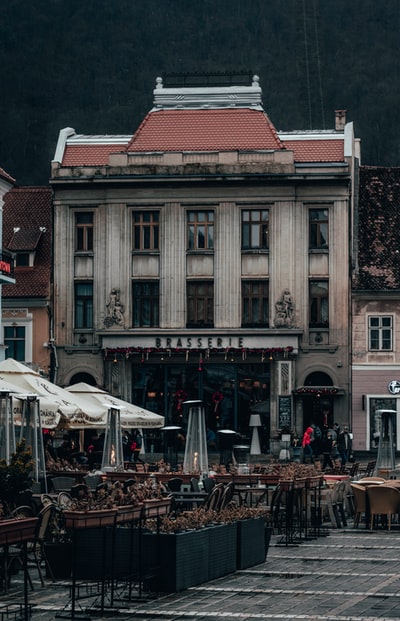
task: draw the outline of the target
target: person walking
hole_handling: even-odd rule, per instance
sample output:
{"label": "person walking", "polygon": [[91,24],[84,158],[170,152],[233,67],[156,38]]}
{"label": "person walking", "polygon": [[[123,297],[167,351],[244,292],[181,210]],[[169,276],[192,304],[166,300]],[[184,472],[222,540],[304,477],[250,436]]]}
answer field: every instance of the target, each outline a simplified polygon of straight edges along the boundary
{"label": "person walking", "polygon": [[343,467],[347,462],[352,451],[352,436],[350,433],[348,426],[344,426],[343,430],[339,433],[337,442],[337,446],[340,456]]}
{"label": "person walking", "polygon": [[302,441],[303,455],[303,463],[307,463],[307,456],[314,464],[314,454],[312,446],[313,438],[313,428],[310,426],[306,428],[306,429],[303,435]]}

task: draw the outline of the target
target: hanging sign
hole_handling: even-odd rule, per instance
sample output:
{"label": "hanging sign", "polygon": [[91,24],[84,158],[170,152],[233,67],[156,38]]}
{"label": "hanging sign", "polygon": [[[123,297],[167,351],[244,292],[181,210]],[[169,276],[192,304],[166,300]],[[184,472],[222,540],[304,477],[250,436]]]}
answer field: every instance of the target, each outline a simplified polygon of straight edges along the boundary
{"label": "hanging sign", "polygon": [[292,414],[292,400],[291,396],[278,396],[278,425],[279,429],[291,428]]}

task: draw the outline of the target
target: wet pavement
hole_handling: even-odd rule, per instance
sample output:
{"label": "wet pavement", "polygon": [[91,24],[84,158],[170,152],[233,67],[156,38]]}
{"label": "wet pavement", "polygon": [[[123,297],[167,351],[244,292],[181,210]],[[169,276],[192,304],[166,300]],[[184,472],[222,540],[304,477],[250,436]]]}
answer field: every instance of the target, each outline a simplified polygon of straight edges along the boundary
{"label": "wet pavement", "polygon": [[[259,565],[186,590],[180,593],[157,596],[145,593],[137,594],[125,604],[114,601],[112,606],[107,605],[87,611],[87,607],[98,601],[98,597],[78,600],[75,610],[75,618],[110,619],[149,621],[200,620],[215,621],[223,619],[283,621],[367,621],[400,619],[400,531],[397,525],[392,531],[382,530],[368,531],[363,524],[354,530],[350,522],[347,528],[330,530],[328,535],[297,544],[283,545],[278,535],[273,535],[266,561]],[[71,618],[68,582],[46,580],[43,588],[31,568],[34,590],[28,590],[28,599],[32,609],[31,621],[46,621],[58,618]],[[1,607],[23,602],[23,573],[13,576],[9,595],[0,595],[0,621],[17,621]]]}

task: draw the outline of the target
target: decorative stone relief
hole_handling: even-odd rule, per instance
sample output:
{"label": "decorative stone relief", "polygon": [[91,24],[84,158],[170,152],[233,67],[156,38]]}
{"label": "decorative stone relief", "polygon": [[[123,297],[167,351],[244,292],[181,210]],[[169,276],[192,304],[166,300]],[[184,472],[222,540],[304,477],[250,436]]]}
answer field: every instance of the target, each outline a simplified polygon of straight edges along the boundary
{"label": "decorative stone relief", "polygon": [[124,311],[124,307],[120,301],[120,289],[113,288],[110,293],[108,301],[106,305],[106,315],[103,321],[105,326],[109,328],[114,325],[121,326],[125,327]]}
{"label": "decorative stone relief", "polygon": [[295,311],[293,299],[289,289],[285,289],[279,299],[275,305],[275,312],[274,325],[276,328],[287,327],[294,327],[295,315]]}

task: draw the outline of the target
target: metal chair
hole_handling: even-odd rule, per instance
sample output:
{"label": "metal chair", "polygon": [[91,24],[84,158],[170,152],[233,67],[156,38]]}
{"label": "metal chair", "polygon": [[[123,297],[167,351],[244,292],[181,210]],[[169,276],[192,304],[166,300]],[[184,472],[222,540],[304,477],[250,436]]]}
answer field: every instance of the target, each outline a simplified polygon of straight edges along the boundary
{"label": "metal chair", "polygon": [[178,477],[174,477],[167,482],[167,486],[170,491],[172,492],[176,492],[181,490],[181,486],[183,481],[182,479]]}
{"label": "metal chair", "polygon": [[205,509],[210,511],[212,510],[217,511],[219,507],[223,491],[224,485],[223,483],[218,483],[220,484],[215,485],[208,495],[203,505]]}
{"label": "metal chair", "polygon": [[67,491],[69,492],[74,482],[74,479],[70,477],[64,476],[61,476],[57,477],[53,477],[51,480],[52,491],[56,493],[63,491]]}

